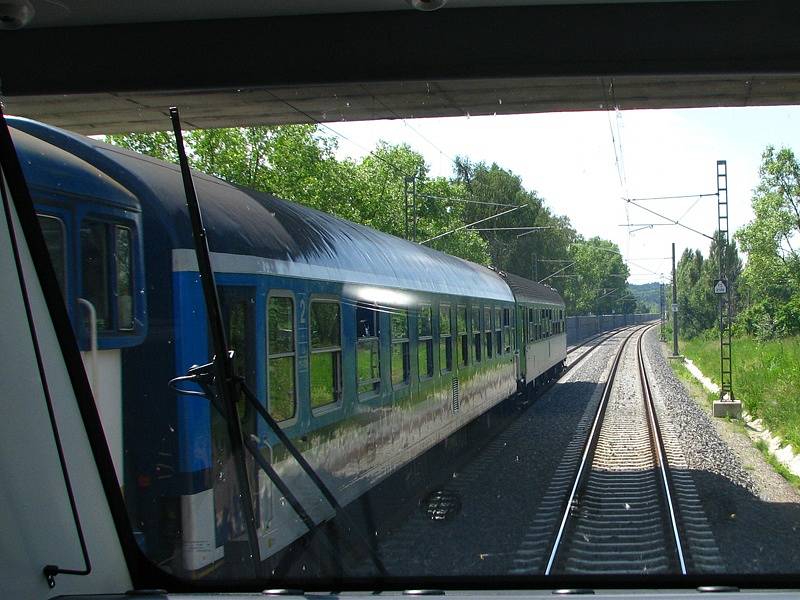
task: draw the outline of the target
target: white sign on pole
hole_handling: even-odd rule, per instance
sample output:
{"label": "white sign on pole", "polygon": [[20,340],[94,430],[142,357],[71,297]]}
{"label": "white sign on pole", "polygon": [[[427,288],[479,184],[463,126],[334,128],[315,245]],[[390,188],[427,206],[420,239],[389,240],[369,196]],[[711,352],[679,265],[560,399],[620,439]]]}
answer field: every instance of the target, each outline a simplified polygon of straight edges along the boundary
{"label": "white sign on pole", "polygon": [[672,303],[672,311],[673,313],[677,313],[678,311],[678,304],[674,303],[673,305]]}
{"label": "white sign on pole", "polygon": [[717,279],[719,280],[715,280],[714,289],[714,293],[718,295],[722,295],[727,294],[727,286],[725,280],[721,279]]}

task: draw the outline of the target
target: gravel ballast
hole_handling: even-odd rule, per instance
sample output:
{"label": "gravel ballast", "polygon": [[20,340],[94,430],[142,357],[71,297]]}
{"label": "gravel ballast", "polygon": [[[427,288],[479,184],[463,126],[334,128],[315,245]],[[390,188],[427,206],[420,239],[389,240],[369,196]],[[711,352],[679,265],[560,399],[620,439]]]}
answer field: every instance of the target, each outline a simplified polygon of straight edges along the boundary
{"label": "gravel ballast", "polygon": [[666,347],[658,340],[658,329],[652,329],[645,336],[645,353],[656,403],[664,408],[674,434],[678,439],[686,467],[690,471],[707,518],[723,557],[726,572],[740,574],[752,573],[759,574],[798,573],[800,567],[800,494],[767,464],[740,426],[710,416],[710,407],[703,405],[704,393],[697,401],[667,363]]}

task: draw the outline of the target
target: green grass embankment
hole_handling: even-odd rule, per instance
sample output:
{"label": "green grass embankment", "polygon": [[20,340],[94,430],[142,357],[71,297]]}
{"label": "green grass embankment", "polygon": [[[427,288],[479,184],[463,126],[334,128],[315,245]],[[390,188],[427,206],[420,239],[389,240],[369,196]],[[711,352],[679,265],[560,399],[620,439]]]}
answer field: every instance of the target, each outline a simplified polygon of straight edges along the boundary
{"label": "green grass embankment", "polygon": [[[732,354],[732,372],[734,396],[743,402],[745,409],[752,415],[762,419],[766,426],[792,444],[796,449],[800,449],[800,336],[767,341],[744,337],[733,339]],[[720,369],[719,338],[703,339],[699,337],[691,340],[681,340],[680,352],[693,361],[706,376],[719,383]]]}

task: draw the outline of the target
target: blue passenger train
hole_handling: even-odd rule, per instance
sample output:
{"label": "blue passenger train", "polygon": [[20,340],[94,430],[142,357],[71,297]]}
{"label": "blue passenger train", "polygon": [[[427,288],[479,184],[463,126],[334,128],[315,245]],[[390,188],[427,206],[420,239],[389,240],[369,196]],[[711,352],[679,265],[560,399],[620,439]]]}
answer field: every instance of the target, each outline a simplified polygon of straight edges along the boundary
{"label": "blue passenger train", "polygon": [[[267,194],[251,191],[196,172],[193,177],[203,212],[229,340],[237,370],[344,506],[496,404],[554,375],[563,365],[566,353],[564,302],[554,289],[459,259]],[[14,139],[81,349],[134,527],[145,553],[176,571],[199,574],[218,565],[244,533],[224,422],[202,398],[176,393],[166,384],[211,357],[205,310],[179,167],[26,119],[9,118]],[[243,428],[318,523],[330,518],[332,510],[252,408],[242,407]],[[305,527],[266,477],[251,464],[261,556],[271,556],[304,534]]]}

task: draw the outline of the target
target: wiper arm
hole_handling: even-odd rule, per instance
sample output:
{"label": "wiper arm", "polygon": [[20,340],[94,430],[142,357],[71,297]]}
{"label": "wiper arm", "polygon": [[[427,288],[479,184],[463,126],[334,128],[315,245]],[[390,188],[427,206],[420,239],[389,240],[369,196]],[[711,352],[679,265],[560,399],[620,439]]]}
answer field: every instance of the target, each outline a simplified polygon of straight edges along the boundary
{"label": "wiper arm", "polygon": [[254,562],[255,574],[258,578],[261,563],[257,532],[257,525],[245,459],[244,444],[240,421],[236,406],[237,386],[232,363],[229,355],[221,308],[213,271],[211,267],[209,248],[201,213],[184,147],[179,115],[177,107],[170,107],[169,111],[173,126],[194,241],[195,253],[197,259],[208,318],[209,328],[214,354],[211,370],[214,375],[216,397],[219,400],[230,440],[241,502],[243,509],[249,546]]}
{"label": "wiper arm", "polygon": [[[241,389],[246,399],[266,422],[284,446],[294,458],[334,510],[336,516],[347,524],[351,532],[360,531],[351,521],[348,515],[327,486],[282,429],[241,378],[239,378]],[[380,574],[385,576],[387,573],[381,560],[370,541],[359,536],[361,542],[367,550],[371,560]],[[313,531],[312,527],[308,528]]]}
{"label": "wiper arm", "polygon": [[[236,384],[248,403],[253,406],[287,450],[297,462],[315,486],[334,510],[335,516],[346,524],[351,533],[358,532],[358,528],[324,482],[279,425],[260,402],[241,377],[236,377]],[[182,394],[206,397],[221,415],[226,418],[223,406],[214,390],[214,362],[190,368],[186,376],[177,377],[169,381],[170,387]],[[311,517],[291,490],[272,466],[263,456],[258,447],[249,436],[243,436],[242,440],[245,447],[258,465],[275,485],[310,532],[315,531],[322,523],[317,524]],[[369,540],[359,535],[358,540],[366,549],[373,564],[381,575],[387,575],[384,565]],[[190,382],[199,386],[203,391],[186,390],[177,385],[183,382]],[[229,352],[229,359],[232,359],[233,352]]]}

